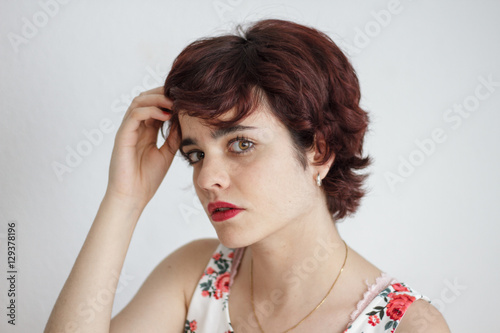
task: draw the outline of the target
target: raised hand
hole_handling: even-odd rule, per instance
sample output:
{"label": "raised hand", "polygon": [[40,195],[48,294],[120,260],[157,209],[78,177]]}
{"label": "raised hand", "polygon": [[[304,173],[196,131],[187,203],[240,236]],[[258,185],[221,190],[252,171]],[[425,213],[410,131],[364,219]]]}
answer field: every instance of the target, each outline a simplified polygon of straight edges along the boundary
{"label": "raised hand", "polygon": [[[142,93],[133,100],[124,117],[115,139],[109,170],[109,179],[106,196],[111,196],[135,207],[144,208],[154,195],[166,174],[171,164],[179,145],[176,133],[171,132],[162,146],[158,149],[157,144],[158,134],[162,124],[170,119],[171,113],[163,110],[172,108],[173,102],[163,95],[163,86]],[[172,146],[172,152],[169,148],[168,142]]]}

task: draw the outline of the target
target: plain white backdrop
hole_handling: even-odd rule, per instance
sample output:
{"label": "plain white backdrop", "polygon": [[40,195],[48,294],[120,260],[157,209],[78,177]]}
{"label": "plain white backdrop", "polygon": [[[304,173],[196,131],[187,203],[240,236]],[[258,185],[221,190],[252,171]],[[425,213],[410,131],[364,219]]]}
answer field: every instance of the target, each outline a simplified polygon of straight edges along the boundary
{"label": "plain white backdrop", "polygon": [[[444,315],[453,333],[483,331],[496,326],[496,284],[500,279],[498,263],[500,213],[496,205],[500,192],[499,124],[500,88],[499,1],[408,0],[346,1],[256,1],[242,0],[176,1],[63,1],[49,0],[17,2],[3,0],[0,5],[0,145],[1,149],[0,252],[0,276],[7,276],[7,223],[16,222],[16,326],[7,324],[8,280],[0,278],[0,332],[40,332],[70,271],[93,220],[105,190],[114,137],[130,100],[142,91],[162,84],[176,55],[194,39],[231,30],[237,24],[264,18],[290,19],[323,30],[349,55],[361,81],[363,107],[369,111],[372,120],[364,151],[375,159],[367,185],[370,190],[357,214],[338,225],[348,244],[382,269],[427,295]],[[216,236],[196,197],[188,164],[177,157],[161,186],[141,216],[126,259],[114,306],[114,315],[125,306],[154,267],[174,249],[194,239]]]}

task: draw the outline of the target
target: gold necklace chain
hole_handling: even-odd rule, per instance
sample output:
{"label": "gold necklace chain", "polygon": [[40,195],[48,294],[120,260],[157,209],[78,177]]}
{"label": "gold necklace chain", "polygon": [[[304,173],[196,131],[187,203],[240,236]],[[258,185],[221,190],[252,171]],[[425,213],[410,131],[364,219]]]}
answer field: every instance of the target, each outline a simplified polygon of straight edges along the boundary
{"label": "gold necklace chain", "polygon": [[[297,324],[282,332],[284,333],[288,332],[300,325],[303,322],[323,304],[330,293],[334,287],[342,272],[346,263],[347,258],[348,254],[348,248],[344,240],[345,250],[346,253],[343,264],[337,276],[332,285],[327,293],[317,306],[308,314],[301,320]],[[261,333],[265,333],[259,321],[255,311],[253,292],[253,258],[252,256],[251,263],[251,303],[253,312],[257,323]]]}

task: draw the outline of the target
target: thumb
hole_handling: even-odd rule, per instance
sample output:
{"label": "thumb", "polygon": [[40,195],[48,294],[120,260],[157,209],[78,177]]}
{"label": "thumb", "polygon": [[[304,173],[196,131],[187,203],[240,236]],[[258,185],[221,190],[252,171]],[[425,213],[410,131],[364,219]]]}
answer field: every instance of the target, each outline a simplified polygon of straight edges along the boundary
{"label": "thumb", "polygon": [[170,130],[166,139],[162,146],[161,146],[159,150],[166,159],[171,161],[177,152],[179,148],[180,144],[180,140],[179,133],[177,129],[173,130]]}

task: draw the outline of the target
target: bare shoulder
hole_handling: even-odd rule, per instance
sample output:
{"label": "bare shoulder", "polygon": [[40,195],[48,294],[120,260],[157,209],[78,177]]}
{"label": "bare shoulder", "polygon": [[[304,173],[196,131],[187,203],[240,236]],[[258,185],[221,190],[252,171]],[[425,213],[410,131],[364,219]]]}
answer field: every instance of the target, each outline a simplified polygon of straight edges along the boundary
{"label": "bare shoulder", "polygon": [[156,332],[164,332],[168,328],[168,332],[182,331],[188,307],[196,286],[212,254],[220,243],[217,239],[210,239],[206,238],[192,241],[182,246],[164,258],[150,274],[134,297],[126,307],[111,320],[110,332],[135,332],[139,331]]}
{"label": "bare shoulder", "polygon": [[189,271],[194,268],[195,270],[201,264],[205,266],[212,254],[220,243],[218,239],[212,238],[206,238],[194,240],[180,247],[165,258],[158,266],[174,266],[180,269],[185,269]]}
{"label": "bare shoulder", "polygon": [[[208,262],[220,243],[218,239],[212,238],[201,239],[195,240],[183,246],[173,253],[173,264],[178,267],[178,271],[177,273],[183,276],[184,284],[185,302],[186,310],[188,307],[191,299],[198,282]],[[166,259],[166,264],[172,264]]]}
{"label": "bare shoulder", "polygon": [[436,333],[449,333],[450,331],[448,326],[442,314],[431,304],[425,300],[421,299],[412,303],[409,308],[408,308],[397,329],[397,333],[413,333],[417,332]]}
{"label": "bare shoulder", "polygon": [[[449,333],[450,331],[444,318],[440,312],[431,304],[427,300],[420,299],[412,303],[407,310],[396,330],[397,333]],[[354,267],[353,271],[359,275],[353,275],[349,282],[350,286],[348,290],[356,296],[355,299],[362,299],[366,287],[364,281],[372,284],[376,282],[376,278],[382,274],[382,271],[369,262],[355,251],[351,249],[349,250],[352,254],[351,259],[352,266]]]}
{"label": "bare shoulder", "polygon": [[184,294],[185,307],[187,309],[195,288],[209,260],[219,244],[219,240],[214,238],[205,238],[203,239],[194,240],[182,246],[168,256],[159,264],[155,270],[159,270],[165,277],[169,276],[174,276],[180,280]]}

